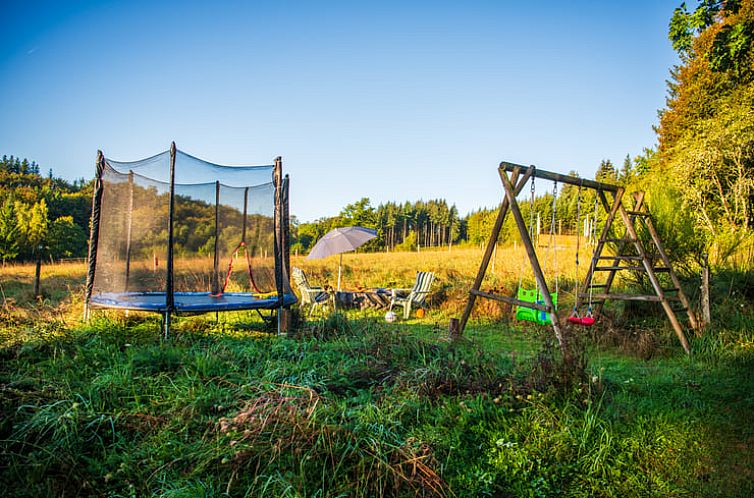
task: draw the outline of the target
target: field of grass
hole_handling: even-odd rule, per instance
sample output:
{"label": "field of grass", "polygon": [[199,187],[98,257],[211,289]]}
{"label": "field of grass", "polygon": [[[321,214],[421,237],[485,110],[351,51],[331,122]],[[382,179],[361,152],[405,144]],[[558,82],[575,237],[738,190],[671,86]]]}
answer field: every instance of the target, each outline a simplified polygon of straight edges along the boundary
{"label": "field of grass", "polygon": [[[46,267],[43,272],[44,299],[37,303],[31,296],[32,267],[7,267],[0,274],[6,301],[0,320],[0,479],[5,494],[19,496],[750,496],[754,495],[754,426],[754,320],[746,302],[721,302],[725,313],[704,338],[692,340],[693,356],[685,356],[659,314],[623,319],[620,309],[611,310],[612,318],[591,329],[571,331],[576,353],[568,364],[560,358],[548,330],[507,321],[505,310],[482,307],[461,341],[447,341],[447,318],[456,314],[482,254],[477,248],[415,254],[346,254],[345,287],[409,286],[417,269],[439,274],[434,304],[426,318],[386,325],[378,312],[350,311],[343,315],[319,316],[298,327],[289,337],[275,337],[254,314],[245,313],[177,319],[172,339],[162,342],[156,317],[101,313],[89,324],[80,323],[84,267],[80,263]],[[487,287],[515,289],[521,257],[518,250],[501,249]],[[314,282],[334,284],[336,260],[292,261],[309,272]],[[571,256],[559,258],[566,290],[575,275]]]}

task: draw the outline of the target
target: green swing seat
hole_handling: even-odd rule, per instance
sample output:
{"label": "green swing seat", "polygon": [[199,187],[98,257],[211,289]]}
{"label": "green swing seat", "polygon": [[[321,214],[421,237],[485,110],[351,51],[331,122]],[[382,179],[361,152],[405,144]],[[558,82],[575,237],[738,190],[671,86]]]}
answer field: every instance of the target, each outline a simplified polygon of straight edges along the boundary
{"label": "green swing seat", "polygon": [[[528,321],[544,325],[552,324],[551,314],[546,312],[518,305],[515,316],[516,320],[521,320]],[[519,287],[517,297],[521,301],[544,305],[545,303],[538,289],[527,289]],[[557,310],[558,292],[551,293],[552,302]]]}

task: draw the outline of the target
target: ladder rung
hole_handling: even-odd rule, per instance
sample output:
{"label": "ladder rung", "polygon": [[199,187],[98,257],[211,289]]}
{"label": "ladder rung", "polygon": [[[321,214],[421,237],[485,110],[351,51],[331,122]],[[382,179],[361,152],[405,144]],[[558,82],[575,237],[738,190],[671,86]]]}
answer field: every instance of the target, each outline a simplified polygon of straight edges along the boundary
{"label": "ladder rung", "polygon": [[594,288],[606,288],[607,286],[607,284],[594,284],[589,286],[589,287]]}
{"label": "ladder rung", "polygon": [[681,289],[677,288],[662,288],[662,291],[665,292],[677,292]]}
{"label": "ladder rung", "polygon": [[670,270],[670,268],[664,267],[656,267],[658,268],[653,268],[653,271],[656,272],[669,272]]}
{"label": "ladder rung", "polygon": [[627,214],[634,216],[642,216],[646,217],[650,216],[650,213],[646,212],[639,211],[635,211],[627,210]]}
{"label": "ladder rung", "polygon": [[609,271],[630,270],[644,270],[644,266],[603,266],[601,267],[595,267],[593,271]]}
{"label": "ladder rung", "polygon": [[[660,302],[661,300],[658,296],[654,295],[642,295],[610,293],[611,294],[593,294],[593,300],[603,300],[607,299],[616,300],[639,301]],[[588,297],[588,294],[584,295],[579,297]]]}
{"label": "ladder rung", "polygon": [[599,259],[603,259],[607,260],[612,259],[629,260],[638,261],[642,261],[643,258],[640,256],[617,255],[612,255],[614,256],[599,256],[598,260]]}

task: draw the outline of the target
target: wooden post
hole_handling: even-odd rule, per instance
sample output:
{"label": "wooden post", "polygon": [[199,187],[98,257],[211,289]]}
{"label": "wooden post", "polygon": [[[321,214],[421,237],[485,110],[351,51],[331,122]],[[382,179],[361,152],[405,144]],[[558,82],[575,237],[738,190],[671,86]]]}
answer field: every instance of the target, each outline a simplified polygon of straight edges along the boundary
{"label": "wooden post", "polygon": [[702,317],[703,325],[706,329],[711,323],[710,294],[710,271],[707,253],[704,256],[704,265],[702,269],[701,297]]}
{"label": "wooden post", "polygon": [[37,248],[34,285],[34,297],[37,298],[41,297],[40,288],[41,273],[42,255],[42,247],[40,244]]}
{"label": "wooden post", "polygon": [[460,336],[460,323],[459,319],[455,318],[450,318],[449,325],[449,332],[448,338],[452,341],[458,339]]}
{"label": "wooden post", "polygon": [[515,197],[515,191],[507,175],[501,172],[501,177],[510,208],[519,230],[523,244],[530,261],[534,275],[551,318],[553,329],[564,356],[568,355],[567,345],[564,337],[560,329],[559,318],[537,256],[536,251],[533,245],[527,229],[526,225]]}

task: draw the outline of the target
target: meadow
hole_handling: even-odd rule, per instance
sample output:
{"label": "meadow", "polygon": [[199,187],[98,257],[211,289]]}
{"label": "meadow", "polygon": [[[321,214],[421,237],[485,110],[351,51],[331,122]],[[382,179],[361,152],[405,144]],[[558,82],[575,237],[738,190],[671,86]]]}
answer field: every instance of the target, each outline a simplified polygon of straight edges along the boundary
{"label": "meadow", "polygon": [[[0,479],[5,493],[12,496],[750,496],[754,495],[754,429],[750,423],[754,407],[754,323],[750,301],[729,290],[727,275],[716,276],[713,324],[703,337],[692,339],[693,354],[686,357],[662,315],[652,308],[610,307],[597,327],[569,330],[575,353],[568,363],[561,358],[549,329],[510,320],[510,309],[495,303],[481,303],[462,340],[447,339],[447,319],[459,314],[482,253],[479,248],[451,248],[431,252],[345,254],[344,287],[408,287],[416,270],[436,271],[437,279],[427,316],[387,325],[378,311],[324,313],[302,322],[286,337],[278,337],[252,312],[187,317],[176,320],[173,337],[161,341],[156,316],[98,312],[90,323],[81,323],[84,270],[82,262],[44,266],[41,301],[32,297],[33,266],[9,265],[0,270],[3,299],[0,333]],[[512,293],[518,284],[522,256],[520,248],[501,247],[484,287]],[[559,239],[560,289],[567,304],[576,280],[573,240]],[[336,283],[337,259],[310,261],[294,256],[291,264],[303,268],[315,284]],[[685,280],[691,297],[698,283],[691,275]]]}

